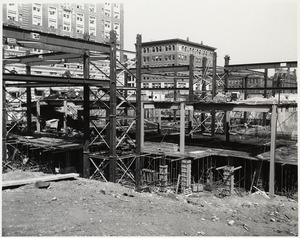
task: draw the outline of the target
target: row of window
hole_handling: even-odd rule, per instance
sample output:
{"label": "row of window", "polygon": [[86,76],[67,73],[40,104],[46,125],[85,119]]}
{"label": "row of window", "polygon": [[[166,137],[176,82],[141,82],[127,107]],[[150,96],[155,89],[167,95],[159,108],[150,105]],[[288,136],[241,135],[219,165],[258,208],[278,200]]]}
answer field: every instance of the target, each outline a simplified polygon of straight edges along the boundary
{"label": "row of window", "polygon": [[[42,6],[41,4],[33,3],[32,6],[32,23],[33,25],[42,26]],[[52,6],[48,6],[48,24],[49,28],[53,28],[57,29],[57,21],[58,11],[57,7]],[[18,21],[18,5],[16,4],[9,4],[7,8],[7,19],[11,21]],[[66,6],[63,11],[63,21],[71,22],[71,12]],[[77,22],[81,22],[83,25],[84,21],[84,15],[80,13],[77,13],[76,18]],[[95,12],[95,6],[94,4],[90,4],[90,10],[91,12]],[[118,12],[114,12],[114,17],[118,19],[119,17],[120,19],[120,13]],[[65,31],[70,31],[71,28],[68,26],[64,26],[66,27],[63,27]],[[83,4],[79,5],[77,5],[77,8],[82,8]],[[91,19],[90,22],[92,21]]]}
{"label": "row of window", "polygon": [[[150,59],[152,59],[152,62],[165,61],[174,61],[175,59],[175,54],[172,54],[168,55],[163,55],[165,56],[160,55],[152,56],[152,58],[149,57],[151,56],[144,56],[143,58],[143,62],[145,63],[150,62]],[[188,61],[188,57],[189,56],[185,55],[178,54],[178,60],[181,61]],[[202,59],[197,57],[195,57],[195,63],[200,64],[202,63]],[[166,64],[165,66],[167,66]]]}
{"label": "row of window", "polygon": [[179,45],[179,51],[185,52],[196,55],[201,55],[208,56],[206,55],[213,56],[213,52],[211,51],[203,50],[202,48],[202,50],[198,48],[183,46],[185,45],[181,45],[180,47]]}
{"label": "row of window", "polygon": [[[189,54],[208,56],[213,56],[213,52],[212,51],[202,50],[198,48],[183,46],[178,46],[178,50],[184,52],[191,53]],[[176,46],[174,45],[163,45],[165,46],[161,46],[145,47],[143,49],[143,53],[147,53],[160,52],[174,51],[176,50]]]}
{"label": "row of window", "polygon": [[[188,87],[188,83],[177,83],[177,88],[186,88]],[[176,84],[172,83],[164,83],[164,88],[174,88],[174,85]],[[162,83],[152,83],[152,88],[162,88]],[[143,88],[150,88],[150,83],[143,83]]]}
{"label": "row of window", "polygon": [[143,52],[146,53],[160,52],[167,51],[175,51],[176,48],[175,45],[168,45],[164,46],[148,47],[143,48]]}

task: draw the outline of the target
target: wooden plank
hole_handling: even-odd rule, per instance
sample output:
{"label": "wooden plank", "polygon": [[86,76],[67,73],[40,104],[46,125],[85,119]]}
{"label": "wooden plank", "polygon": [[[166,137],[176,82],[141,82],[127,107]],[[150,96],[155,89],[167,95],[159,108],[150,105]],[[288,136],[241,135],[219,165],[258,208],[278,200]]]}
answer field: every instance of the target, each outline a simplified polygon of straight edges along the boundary
{"label": "wooden plank", "polygon": [[66,174],[62,174],[56,175],[44,176],[33,178],[17,180],[5,181],[2,182],[2,189],[10,187],[19,186],[20,186],[37,182],[38,181],[45,181],[43,182],[50,181],[54,181],[68,179],[79,177],[79,174],[75,173],[70,173]]}

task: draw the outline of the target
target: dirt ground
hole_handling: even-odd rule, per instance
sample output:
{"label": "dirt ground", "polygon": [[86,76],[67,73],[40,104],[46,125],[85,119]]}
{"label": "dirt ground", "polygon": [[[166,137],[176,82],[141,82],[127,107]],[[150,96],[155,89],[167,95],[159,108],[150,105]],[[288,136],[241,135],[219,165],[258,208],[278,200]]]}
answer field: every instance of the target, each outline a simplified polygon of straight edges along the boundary
{"label": "dirt ground", "polygon": [[[235,196],[219,198],[208,192],[202,192],[187,196],[183,195],[156,193],[138,193],[119,184],[107,183],[80,178],[75,180],[67,180],[50,183],[50,189],[38,189],[32,184],[12,189],[6,189],[2,191],[2,236],[9,236],[298,236],[298,202],[289,198],[277,196],[271,200],[262,194],[253,194],[241,197]],[[42,173],[19,171],[13,171],[2,175],[4,181],[9,180],[41,176]]]}

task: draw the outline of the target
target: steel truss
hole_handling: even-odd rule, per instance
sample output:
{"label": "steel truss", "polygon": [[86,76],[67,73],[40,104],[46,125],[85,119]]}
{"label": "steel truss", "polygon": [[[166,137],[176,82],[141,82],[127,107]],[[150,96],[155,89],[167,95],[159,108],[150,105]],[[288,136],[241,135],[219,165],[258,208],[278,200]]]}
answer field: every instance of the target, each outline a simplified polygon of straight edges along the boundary
{"label": "steel truss", "polygon": [[[83,111],[83,130],[84,134],[83,147],[83,177],[91,178],[90,164],[98,169],[94,172],[99,172],[102,164],[97,164],[95,153],[105,152],[105,158],[102,162],[108,161],[109,170],[107,180],[116,182],[116,176],[117,170],[122,172],[119,182],[126,177],[135,182],[137,188],[139,188],[140,174],[140,126],[140,106],[141,86],[140,81],[141,77],[141,35],[137,36],[136,52],[123,51],[136,54],[134,62],[127,62],[123,63],[117,59],[116,51],[121,51],[116,48],[116,32],[111,30],[110,37],[110,44],[104,44],[50,34],[7,26],[3,26],[4,44],[16,44],[23,47],[40,49],[53,51],[50,53],[35,55],[28,55],[4,59],[4,64],[19,63],[26,65],[26,75],[21,75],[3,74],[3,81],[15,81],[21,87],[27,87],[27,111],[23,116],[27,115],[28,125],[31,125],[31,87],[37,87],[40,85],[52,87],[63,85],[68,86],[75,85],[83,87],[84,92]],[[71,63],[74,62],[83,62],[83,79],[66,77],[56,77],[32,75],[30,71],[30,67],[36,65],[41,65],[65,63]],[[128,69],[136,65],[136,79],[137,83],[136,87],[128,87],[126,80],[123,84],[120,79],[123,74],[132,74]],[[106,77],[106,80],[96,80],[90,79],[90,64]],[[65,120],[67,114],[71,114],[73,118],[78,118],[78,112],[70,104],[64,103],[64,109],[61,111],[65,113]],[[109,60],[110,64],[110,71],[109,75],[93,62],[100,60]],[[125,148],[127,144],[130,156],[124,158],[121,148]],[[3,135],[3,142],[5,146],[6,131]],[[91,94],[96,100],[91,103],[90,98]],[[93,91],[91,87],[96,88],[97,92]],[[3,111],[7,107],[4,102]],[[31,134],[30,128],[28,126],[28,133]],[[117,75],[117,68],[121,70]],[[3,149],[3,156],[7,150]],[[132,112],[130,117],[128,111]],[[134,140],[132,135],[136,134]],[[6,121],[3,122],[6,128]]]}

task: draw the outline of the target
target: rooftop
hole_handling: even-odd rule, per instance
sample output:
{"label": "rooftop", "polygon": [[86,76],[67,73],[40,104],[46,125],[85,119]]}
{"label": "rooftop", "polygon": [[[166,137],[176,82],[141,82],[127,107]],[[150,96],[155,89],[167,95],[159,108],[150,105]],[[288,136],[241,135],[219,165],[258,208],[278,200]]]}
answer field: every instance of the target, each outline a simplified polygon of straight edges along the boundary
{"label": "rooftop", "polygon": [[214,51],[217,49],[218,48],[216,48],[206,45],[199,43],[193,42],[188,40],[184,40],[177,38],[176,39],[172,39],[162,40],[157,41],[143,42],[142,44],[143,48],[145,46],[149,46],[161,44],[168,44],[173,43],[171,44],[178,43],[188,45],[195,47],[199,47]]}

